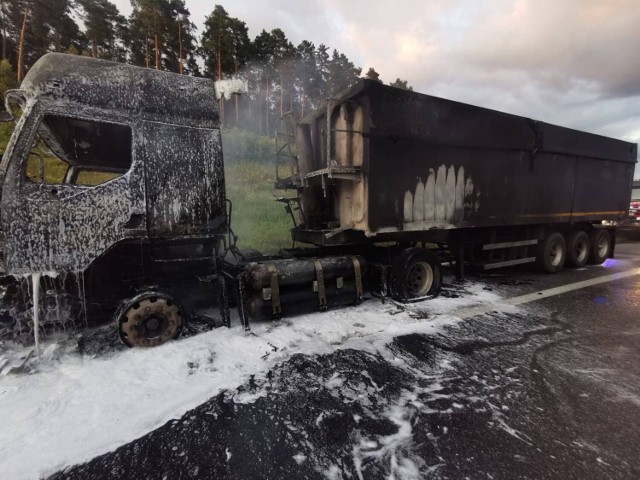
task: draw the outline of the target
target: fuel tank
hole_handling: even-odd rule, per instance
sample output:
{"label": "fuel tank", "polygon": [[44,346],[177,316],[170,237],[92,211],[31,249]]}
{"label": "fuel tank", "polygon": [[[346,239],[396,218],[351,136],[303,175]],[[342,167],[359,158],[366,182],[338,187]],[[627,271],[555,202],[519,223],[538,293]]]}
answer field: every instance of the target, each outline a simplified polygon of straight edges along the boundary
{"label": "fuel tank", "polygon": [[283,315],[294,315],[359,303],[362,299],[364,281],[367,271],[367,264],[364,258],[358,255],[352,256],[346,255],[316,258],[281,259],[250,264],[245,267],[245,275],[248,292],[247,297],[247,309],[250,317],[255,320],[277,318]]}

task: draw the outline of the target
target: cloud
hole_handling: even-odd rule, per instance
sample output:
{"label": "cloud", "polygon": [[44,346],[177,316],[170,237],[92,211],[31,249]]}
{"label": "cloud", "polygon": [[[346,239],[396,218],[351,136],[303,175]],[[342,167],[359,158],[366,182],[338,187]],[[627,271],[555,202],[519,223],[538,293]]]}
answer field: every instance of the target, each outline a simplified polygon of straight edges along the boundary
{"label": "cloud", "polygon": [[595,82],[601,89],[603,94],[629,96],[640,94],[640,71],[634,46],[640,43],[640,3],[632,0],[613,0],[608,2],[577,0],[565,0],[561,2],[550,0],[524,1],[514,1],[505,11],[486,16],[470,30],[465,43],[464,52],[458,52],[461,60],[485,70],[502,71],[523,71],[552,88],[570,88],[577,81]]}
{"label": "cloud", "polygon": [[[365,71],[372,66],[380,73],[382,81],[391,82],[399,77],[408,80],[415,90],[607,135],[638,141],[640,128],[640,64],[637,60],[637,47],[640,43],[640,2],[633,0],[398,0],[390,1],[344,0],[244,0],[240,2],[220,2],[230,14],[246,22],[252,38],[265,29],[282,28],[294,45],[306,38],[317,45],[323,43],[344,53]],[[185,0],[198,27],[215,4],[204,0]],[[116,0],[124,14],[131,11],[127,0]]]}
{"label": "cloud", "polygon": [[398,77],[406,79],[419,91],[621,138],[637,141],[640,127],[640,68],[635,47],[640,44],[640,3],[632,0],[612,0],[608,2],[585,0],[469,0],[420,2],[416,1],[377,2],[371,6],[360,0],[328,2],[350,33],[343,48],[350,57],[356,51],[366,66],[375,66],[386,83]]}

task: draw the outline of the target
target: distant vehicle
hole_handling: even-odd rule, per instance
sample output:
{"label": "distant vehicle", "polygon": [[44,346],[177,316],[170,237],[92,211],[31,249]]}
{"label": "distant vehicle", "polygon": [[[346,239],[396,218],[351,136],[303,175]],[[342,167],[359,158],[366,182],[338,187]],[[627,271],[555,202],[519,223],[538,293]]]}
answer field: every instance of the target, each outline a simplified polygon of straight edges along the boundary
{"label": "distant vehicle", "polygon": [[630,207],[629,214],[633,221],[640,221],[640,180],[634,180],[633,182],[632,189]]}

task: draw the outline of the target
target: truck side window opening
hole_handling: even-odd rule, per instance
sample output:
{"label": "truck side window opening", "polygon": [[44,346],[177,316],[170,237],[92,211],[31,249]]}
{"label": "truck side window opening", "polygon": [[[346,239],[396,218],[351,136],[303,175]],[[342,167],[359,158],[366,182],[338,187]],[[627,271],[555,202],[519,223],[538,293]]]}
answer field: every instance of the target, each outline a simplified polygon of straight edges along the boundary
{"label": "truck side window opening", "polygon": [[83,186],[96,186],[123,175],[130,169],[132,158],[131,150],[132,138],[131,128],[125,125],[46,114],[38,127],[36,138],[27,158],[25,173],[27,180],[37,183],[52,184],[67,184]]}
{"label": "truck side window opening", "polygon": [[640,188],[633,188],[632,191],[631,200],[637,201],[640,200]]}

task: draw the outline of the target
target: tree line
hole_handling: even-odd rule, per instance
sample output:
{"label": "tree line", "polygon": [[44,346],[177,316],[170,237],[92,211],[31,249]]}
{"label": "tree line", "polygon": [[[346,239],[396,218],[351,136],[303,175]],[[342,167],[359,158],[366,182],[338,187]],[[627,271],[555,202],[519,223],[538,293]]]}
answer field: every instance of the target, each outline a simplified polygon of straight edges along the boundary
{"label": "tree line", "polygon": [[[203,31],[199,37],[183,0],[131,0],[132,12],[127,19],[110,0],[0,0],[0,33],[2,37],[2,60],[0,64],[0,87],[2,91],[15,86],[40,56],[52,51],[83,55],[185,74],[219,79],[242,78],[248,82],[248,94],[221,101],[220,107],[223,123],[267,135],[274,135],[279,117],[290,111],[295,118],[300,118],[342,89],[351,85],[361,78],[362,70],[342,53],[323,44],[317,46],[306,39],[294,46],[282,29],[264,30],[251,41],[245,21],[231,16],[221,5],[216,5],[205,20]],[[379,75],[373,67],[363,76],[380,82]],[[412,90],[405,80],[398,79],[390,85]]]}

